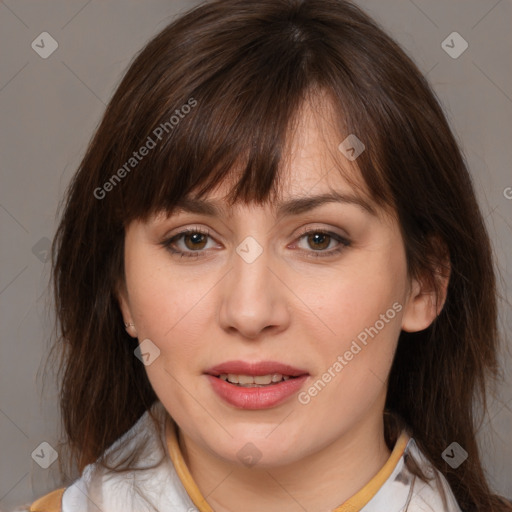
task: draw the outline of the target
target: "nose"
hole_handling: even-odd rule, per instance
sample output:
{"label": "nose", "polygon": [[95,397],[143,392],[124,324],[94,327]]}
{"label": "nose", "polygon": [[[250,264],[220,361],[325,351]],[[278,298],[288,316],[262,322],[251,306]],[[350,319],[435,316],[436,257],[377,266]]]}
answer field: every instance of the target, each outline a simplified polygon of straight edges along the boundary
{"label": "nose", "polygon": [[268,252],[264,251],[253,260],[237,253],[233,255],[233,266],[224,279],[220,312],[220,324],[224,330],[238,333],[240,337],[253,340],[261,338],[264,331],[277,333],[286,329],[290,323],[289,306],[287,299],[288,289],[280,266],[270,260]]}

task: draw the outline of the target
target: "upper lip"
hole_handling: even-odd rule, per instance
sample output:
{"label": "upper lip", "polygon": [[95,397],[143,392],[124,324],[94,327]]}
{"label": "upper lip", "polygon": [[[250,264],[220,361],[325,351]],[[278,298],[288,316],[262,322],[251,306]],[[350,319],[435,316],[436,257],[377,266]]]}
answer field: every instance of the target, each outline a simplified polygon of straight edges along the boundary
{"label": "upper lip", "polygon": [[307,371],[285,364],[273,361],[248,362],[239,360],[232,361],[228,361],[217,365],[205,371],[205,373],[215,376],[218,376],[222,374],[232,374],[254,376],[261,376],[271,374],[278,374],[295,377],[308,374]]}

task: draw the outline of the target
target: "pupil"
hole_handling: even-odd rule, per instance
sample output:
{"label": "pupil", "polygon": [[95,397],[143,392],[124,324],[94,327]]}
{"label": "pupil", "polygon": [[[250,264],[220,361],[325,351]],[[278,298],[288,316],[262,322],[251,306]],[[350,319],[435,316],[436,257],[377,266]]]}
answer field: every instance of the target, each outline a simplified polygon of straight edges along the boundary
{"label": "pupil", "polygon": [[[319,243],[323,246],[319,248],[324,248],[329,245],[328,244],[329,235],[328,235],[321,233],[316,233],[312,235],[310,235],[310,240],[312,237],[313,241],[313,244],[317,244]],[[318,241],[318,238],[322,239],[320,240],[324,239],[324,243]],[[326,238],[327,240],[327,245],[325,242]]]}
{"label": "pupil", "polygon": [[[197,248],[197,244],[196,246],[195,244],[201,243],[201,238],[205,238],[205,235],[201,233],[195,233],[188,235],[185,240],[190,240],[191,242],[192,247],[188,247],[192,249]],[[203,242],[204,244],[204,239]]]}

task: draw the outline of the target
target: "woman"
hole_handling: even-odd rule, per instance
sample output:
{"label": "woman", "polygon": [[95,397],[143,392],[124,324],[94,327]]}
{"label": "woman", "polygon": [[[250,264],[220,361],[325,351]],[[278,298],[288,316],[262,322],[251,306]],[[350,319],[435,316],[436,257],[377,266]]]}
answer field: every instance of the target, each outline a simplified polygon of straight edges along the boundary
{"label": "woman", "polygon": [[220,0],[201,5],[169,25],[140,52],[114,95],[72,183],[53,249],[54,281],[63,355],[62,413],[71,455],[82,474],[79,479],[33,503],[30,511],[135,510],[266,511],[506,511],[512,508],[489,490],[476,443],[475,396],[485,405],[486,382],[497,374],[496,292],[490,244],[466,167],[439,103],[416,66],[377,24],[352,3],[340,0]]}

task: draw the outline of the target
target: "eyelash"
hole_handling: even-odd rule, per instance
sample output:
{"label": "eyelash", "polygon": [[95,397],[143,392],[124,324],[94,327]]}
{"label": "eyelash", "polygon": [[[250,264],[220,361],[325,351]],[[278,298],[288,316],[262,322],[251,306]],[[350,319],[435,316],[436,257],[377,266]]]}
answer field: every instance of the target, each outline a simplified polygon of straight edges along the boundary
{"label": "eyelash", "polygon": [[[327,235],[338,242],[340,243],[335,249],[328,251],[309,251],[300,249],[301,252],[308,253],[306,257],[317,258],[326,257],[330,257],[338,254],[351,245],[351,243],[347,238],[343,237],[336,233],[327,230],[315,229],[305,231],[298,235],[298,240],[307,235],[321,233],[319,234]],[[203,250],[195,251],[183,251],[173,249],[172,246],[175,242],[185,235],[190,233],[195,234],[202,234],[210,237],[210,233],[208,230],[201,228],[187,228],[168,239],[164,240],[161,244],[163,246],[173,255],[180,255],[181,258],[196,258],[203,257],[204,252]]]}

